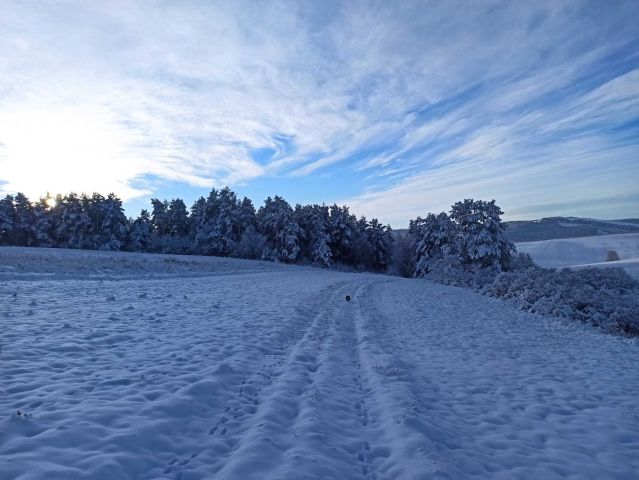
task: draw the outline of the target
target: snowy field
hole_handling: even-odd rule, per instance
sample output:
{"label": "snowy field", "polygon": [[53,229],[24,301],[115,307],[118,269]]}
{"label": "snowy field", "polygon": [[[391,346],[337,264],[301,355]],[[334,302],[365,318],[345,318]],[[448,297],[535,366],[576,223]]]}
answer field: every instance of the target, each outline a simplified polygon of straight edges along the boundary
{"label": "snowy field", "polygon": [[342,273],[267,263],[213,258],[9,248],[0,249],[0,479],[468,479],[639,479],[639,342],[516,311],[510,304],[450,286],[378,275]]}
{"label": "snowy field", "polygon": [[[639,234],[625,234],[550,240],[531,242],[525,242],[516,244],[519,252],[530,254],[535,262],[542,267],[553,268],[580,266],[615,266],[624,268],[632,275],[639,279]],[[623,262],[605,262],[607,250],[615,250]]]}

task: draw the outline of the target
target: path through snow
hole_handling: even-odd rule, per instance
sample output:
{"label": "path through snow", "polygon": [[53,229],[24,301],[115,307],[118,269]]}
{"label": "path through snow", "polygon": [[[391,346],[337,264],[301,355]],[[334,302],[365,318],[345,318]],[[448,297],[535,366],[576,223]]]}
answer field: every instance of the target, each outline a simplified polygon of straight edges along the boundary
{"label": "path through snow", "polygon": [[[73,252],[55,251],[55,264],[69,266],[42,276],[51,252],[34,250],[28,254],[39,260],[0,272],[0,479],[22,479],[277,479],[322,478],[347,479],[516,478],[639,478],[639,378],[637,342],[515,311],[511,305],[464,290],[415,280],[218,259],[201,259],[176,271],[163,257],[101,254],[73,267]],[[17,250],[0,249],[0,260],[10,267]],[[130,265],[144,261],[144,276]]]}

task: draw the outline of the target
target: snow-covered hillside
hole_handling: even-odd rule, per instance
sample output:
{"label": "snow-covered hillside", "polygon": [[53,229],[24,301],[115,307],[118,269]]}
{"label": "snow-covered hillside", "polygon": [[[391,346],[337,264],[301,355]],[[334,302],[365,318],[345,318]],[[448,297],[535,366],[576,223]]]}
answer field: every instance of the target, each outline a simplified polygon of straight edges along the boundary
{"label": "snow-covered hillside", "polygon": [[286,478],[381,479],[552,478],[631,479],[639,473],[639,378],[637,341],[517,311],[507,303],[450,286],[378,275],[344,273],[268,263],[212,258],[8,248],[0,248],[0,479],[275,479]]}
{"label": "snow-covered hillside", "polygon": [[639,277],[636,266],[639,261],[639,234],[620,234],[578,238],[549,240],[534,242],[526,242],[516,244],[519,252],[530,254],[535,262],[542,267],[565,267],[598,264],[605,261],[608,250],[615,250],[623,262],[616,263],[606,262],[605,266],[619,266],[627,269],[629,273]]}
{"label": "snow-covered hillside", "polygon": [[525,221],[516,221],[506,222],[508,236],[512,242],[525,242],[567,238],[634,233],[639,233],[639,219],[603,220],[573,217],[551,217],[537,220]]}

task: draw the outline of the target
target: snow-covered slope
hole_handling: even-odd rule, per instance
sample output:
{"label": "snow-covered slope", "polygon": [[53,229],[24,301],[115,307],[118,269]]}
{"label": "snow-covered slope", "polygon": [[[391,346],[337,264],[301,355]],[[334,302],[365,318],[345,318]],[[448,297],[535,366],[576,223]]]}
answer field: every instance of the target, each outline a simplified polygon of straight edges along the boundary
{"label": "snow-covered slope", "polygon": [[632,265],[636,263],[634,259],[639,259],[639,234],[622,234],[618,235],[609,235],[568,239],[562,239],[520,243],[516,244],[519,252],[529,253],[537,264],[543,267],[560,267],[579,266],[589,264],[597,264],[605,261],[608,250],[615,250],[621,259],[628,262],[615,262],[610,265],[614,266],[629,267],[628,272],[633,273]]}
{"label": "snow-covered slope", "polygon": [[509,304],[461,289],[415,280],[223,259],[0,248],[0,333],[0,479],[271,479],[590,478],[634,478],[639,470],[638,342],[516,311]]}

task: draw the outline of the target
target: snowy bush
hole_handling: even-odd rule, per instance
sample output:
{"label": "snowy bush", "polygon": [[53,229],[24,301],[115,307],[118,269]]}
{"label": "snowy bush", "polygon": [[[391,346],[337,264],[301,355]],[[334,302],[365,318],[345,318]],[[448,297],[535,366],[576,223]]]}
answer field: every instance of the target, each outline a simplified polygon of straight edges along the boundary
{"label": "snowy bush", "polygon": [[147,250],[155,253],[170,254],[193,254],[193,247],[191,238],[186,236],[179,236],[167,235],[157,236],[152,236],[148,246]]}
{"label": "snowy bush", "polygon": [[620,268],[589,268],[553,270],[536,267],[498,274],[494,281],[482,287],[481,291],[488,295],[511,300],[521,308],[530,312],[581,321],[612,330],[635,334],[639,334],[639,283]]}
{"label": "snowy bush", "polygon": [[253,226],[249,226],[242,234],[242,235],[234,253],[234,256],[241,258],[252,259],[261,259],[265,250],[267,245],[266,238],[258,232],[256,230]]}
{"label": "snowy bush", "polygon": [[527,253],[519,253],[512,257],[511,264],[509,268],[510,271],[514,271],[521,270],[528,268],[532,268],[536,266],[531,256]]}
{"label": "snowy bush", "polygon": [[465,265],[461,263],[457,255],[448,255],[432,261],[430,264],[428,278],[438,283],[450,285],[480,289],[486,285],[492,283],[499,273],[499,268],[495,266],[491,267],[482,267],[478,265]]}

